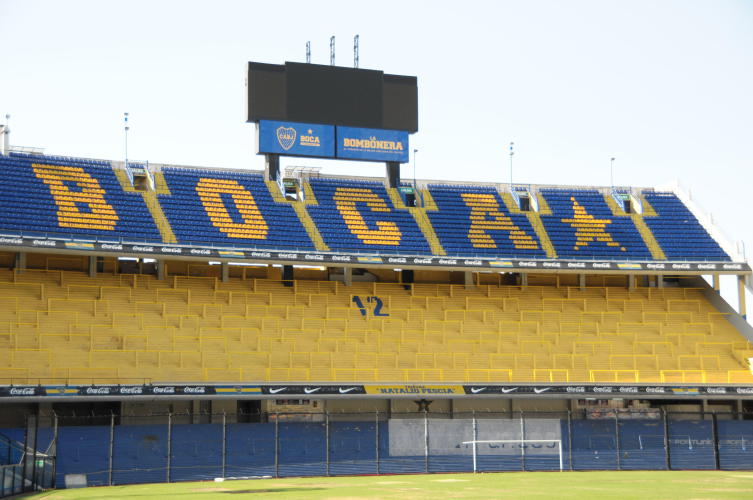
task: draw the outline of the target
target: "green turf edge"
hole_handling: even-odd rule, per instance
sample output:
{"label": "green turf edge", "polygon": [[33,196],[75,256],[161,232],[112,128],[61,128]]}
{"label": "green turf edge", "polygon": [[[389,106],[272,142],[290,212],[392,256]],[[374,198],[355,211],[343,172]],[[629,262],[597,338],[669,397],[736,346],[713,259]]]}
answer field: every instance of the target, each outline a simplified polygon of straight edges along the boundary
{"label": "green turf edge", "polygon": [[161,483],[66,490],[56,490],[25,496],[30,499],[64,500],[71,499],[117,499],[138,500],[155,498],[164,499],[224,499],[245,498],[362,500],[367,499],[479,499],[496,498],[578,500],[596,498],[600,500],[620,499],[665,500],[753,499],[753,471],[592,471],[588,472],[509,472],[505,473],[368,476],[288,478],[212,482]]}

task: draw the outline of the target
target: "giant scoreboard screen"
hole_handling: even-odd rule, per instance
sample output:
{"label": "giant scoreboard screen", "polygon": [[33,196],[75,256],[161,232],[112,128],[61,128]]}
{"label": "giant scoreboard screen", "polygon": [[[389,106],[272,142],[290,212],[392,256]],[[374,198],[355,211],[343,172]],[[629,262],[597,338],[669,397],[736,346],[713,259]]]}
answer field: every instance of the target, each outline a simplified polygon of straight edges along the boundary
{"label": "giant scoreboard screen", "polygon": [[417,77],[386,74],[382,71],[332,66],[287,62],[283,65],[250,62],[248,66],[247,86],[248,94],[248,109],[247,122],[272,121],[327,124],[341,126],[402,131],[413,133],[418,130],[417,95]]}

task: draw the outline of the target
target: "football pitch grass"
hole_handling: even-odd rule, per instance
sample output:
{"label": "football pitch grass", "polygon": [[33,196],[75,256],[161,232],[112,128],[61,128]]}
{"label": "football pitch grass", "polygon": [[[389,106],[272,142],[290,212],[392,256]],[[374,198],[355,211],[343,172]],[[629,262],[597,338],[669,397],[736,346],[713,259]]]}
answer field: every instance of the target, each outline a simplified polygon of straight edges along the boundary
{"label": "football pitch grass", "polygon": [[500,498],[521,499],[576,499],[580,500],[637,499],[645,500],[666,499],[699,500],[722,499],[753,499],[753,471],[741,472],[711,471],[610,471],[606,472],[520,472],[472,474],[453,474],[294,478],[148,484],[50,491],[25,497],[52,500],[81,499],[119,499],[138,500],[155,498],[191,500],[248,498],[263,499],[334,499],[351,500],[374,499],[496,499]]}

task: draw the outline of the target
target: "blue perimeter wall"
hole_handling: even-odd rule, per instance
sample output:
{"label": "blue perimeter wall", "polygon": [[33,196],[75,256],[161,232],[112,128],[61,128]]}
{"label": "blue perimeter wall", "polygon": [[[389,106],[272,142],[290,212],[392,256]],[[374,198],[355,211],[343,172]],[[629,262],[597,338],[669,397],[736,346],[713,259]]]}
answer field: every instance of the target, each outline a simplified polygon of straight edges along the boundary
{"label": "blue perimeter wall", "polygon": [[[309,476],[473,471],[473,459],[469,445],[453,454],[407,455],[390,455],[389,423],[372,421],[329,422],[329,437],[324,423],[280,422],[275,431],[275,423],[230,424],[226,426],[225,476]],[[570,425],[563,419],[560,423],[564,470],[617,470],[716,469],[717,459],[712,420],[669,420],[669,454],[665,452],[664,422],[660,420],[618,421],[619,440],[613,420],[573,420]],[[121,484],[199,480],[210,480],[223,475],[223,424],[172,424],[170,464],[168,477],[168,425],[120,425],[114,427],[112,484]],[[106,485],[109,481],[110,426],[73,426],[59,428],[57,452],[57,487],[64,487],[64,474],[87,474],[88,485]],[[547,445],[528,445],[524,451],[516,444],[495,456],[478,449],[477,468],[481,471],[559,470],[559,456],[555,447],[542,452]],[[718,465],[725,470],[753,470],[753,420],[718,420]],[[39,432],[40,451],[46,449],[52,438],[52,428],[41,428]],[[24,429],[0,429],[0,434],[23,443]],[[422,434],[415,438],[423,443],[423,421],[416,428]],[[329,461],[327,457],[327,438],[329,442]]]}

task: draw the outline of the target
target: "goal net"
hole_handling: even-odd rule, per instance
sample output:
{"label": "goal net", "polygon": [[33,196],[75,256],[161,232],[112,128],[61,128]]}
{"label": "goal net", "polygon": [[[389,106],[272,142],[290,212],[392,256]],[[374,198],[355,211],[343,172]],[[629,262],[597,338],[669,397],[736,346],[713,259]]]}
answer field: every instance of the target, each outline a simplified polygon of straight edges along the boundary
{"label": "goal net", "polygon": [[491,456],[499,458],[517,458],[521,463],[521,469],[526,470],[526,460],[536,462],[553,461],[551,468],[563,471],[563,458],[562,441],[558,439],[504,439],[500,440],[477,440],[465,441],[461,444],[471,447],[473,462],[473,472],[478,472],[480,460],[487,459]]}

